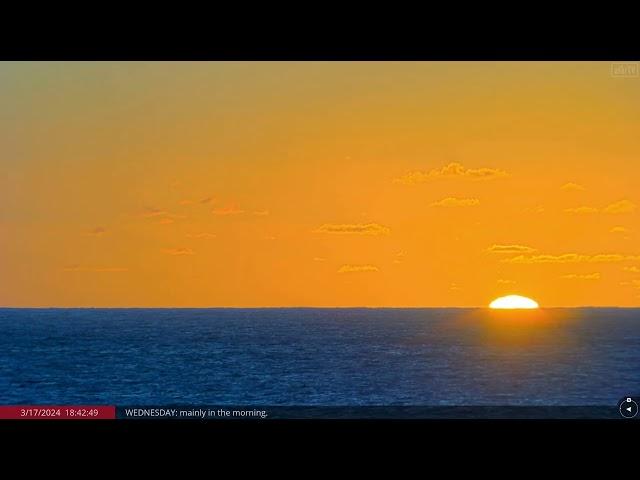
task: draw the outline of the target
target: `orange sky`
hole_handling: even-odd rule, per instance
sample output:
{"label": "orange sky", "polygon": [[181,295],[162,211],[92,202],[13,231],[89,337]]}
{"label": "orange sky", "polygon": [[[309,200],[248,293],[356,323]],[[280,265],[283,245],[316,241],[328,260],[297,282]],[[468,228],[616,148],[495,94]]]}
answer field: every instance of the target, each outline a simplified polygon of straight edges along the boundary
{"label": "orange sky", "polygon": [[611,76],[611,63],[320,62],[122,63],[22,63],[0,63],[0,306],[485,306],[497,296],[515,293],[535,298],[541,306],[640,305],[640,252],[638,210],[640,203],[640,79]]}

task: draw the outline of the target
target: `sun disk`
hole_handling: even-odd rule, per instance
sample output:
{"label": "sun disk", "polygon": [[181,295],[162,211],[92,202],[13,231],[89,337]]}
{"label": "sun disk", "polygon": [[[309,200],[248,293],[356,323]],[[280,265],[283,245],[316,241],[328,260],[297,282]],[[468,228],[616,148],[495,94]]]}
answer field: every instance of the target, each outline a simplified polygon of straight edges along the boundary
{"label": "sun disk", "polygon": [[500,297],[494,300],[490,303],[489,308],[496,309],[535,309],[540,307],[537,302],[529,298],[523,296],[517,295],[507,295],[509,296]]}

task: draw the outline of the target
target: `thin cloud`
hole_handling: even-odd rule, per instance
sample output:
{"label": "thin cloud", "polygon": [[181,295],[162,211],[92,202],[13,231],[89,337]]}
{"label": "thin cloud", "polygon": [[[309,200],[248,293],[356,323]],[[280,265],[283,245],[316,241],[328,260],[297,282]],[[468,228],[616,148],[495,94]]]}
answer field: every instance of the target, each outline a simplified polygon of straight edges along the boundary
{"label": "thin cloud", "polygon": [[212,211],[213,214],[219,216],[223,216],[236,215],[244,213],[244,210],[237,208],[239,207],[233,206],[225,206],[227,207],[222,207],[214,208]]}
{"label": "thin cloud", "polygon": [[507,285],[511,285],[517,283],[513,280],[503,279],[498,279],[497,282],[499,284]]}
{"label": "thin cloud", "polygon": [[84,235],[89,236],[99,237],[104,235],[107,231],[105,228],[101,227],[96,227],[94,228],[89,230],[85,232],[84,231]]}
{"label": "thin cloud", "polygon": [[127,272],[129,268],[119,267],[88,267],[77,265],[69,265],[71,266],[64,267],[62,271],[69,272],[87,272],[108,273]]}
{"label": "thin cloud", "polygon": [[635,279],[633,280],[620,282],[620,285],[625,286],[631,286],[635,288],[640,289],[640,281],[639,279]]}
{"label": "thin cloud", "polygon": [[321,257],[315,257],[314,256],[313,261],[318,262],[324,262],[325,260],[325,258]]}
{"label": "thin cloud", "polygon": [[346,264],[348,265],[343,265],[338,269],[337,273],[343,274],[346,273],[351,273],[372,272],[379,272],[378,267],[369,264],[363,265],[352,265]]}
{"label": "thin cloud", "polygon": [[609,213],[613,214],[624,213],[633,213],[636,209],[636,205],[632,202],[626,199],[624,199],[613,203],[609,205],[603,209],[603,213]]}
{"label": "thin cloud", "polygon": [[269,211],[267,210],[261,210],[259,211],[255,211],[251,213],[255,216],[267,216],[269,215]]}
{"label": "thin cloud", "polygon": [[163,249],[163,253],[174,256],[193,255],[196,253],[191,249],[189,248],[169,248],[167,249]]}
{"label": "thin cloud", "polygon": [[587,214],[596,213],[600,212],[600,209],[595,207],[581,206],[580,207],[570,208],[565,209],[564,212],[568,213],[579,214]]}
{"label": "thin cloud", "polygon": [[179,205],[186,206],[190,205],[199,204],[205,205],[215,203],[215,198],[211,196],[210,196],[199,199],[201,200],[183,199],[179,201]]}
{"label": "thin cloud", "polygon": [[412,171],[398,178],[394,179],[394,183],[409,184],[407,185],[423,183],[433,180],[443,178],[456,178],[474,180],[487,180],[509,176],[507,172],[503,170],[494,168],[481,168],[473,169],[467,168],[457,162],[453,162],[443,167],[434,169],[427,171]]}
{"label": "thin cloud", "polygon": [[324,224],[313,232],[320,233],[356,235],[387,235],[391,232],[388,227],[375,223],[371,223],[367,224]]}
{"label": "thin cloud", "polygon": [[522,245],[508,245],[494,244],[486,250],[493,253],[531,253],[537,250],[534,248]]}
{"label": "thin cloud", "polygon": [[602,208],[590,206],[582,206],[563,210],[568,213],[579,214],[586,214],[597,213],[612,214],[633,213],[636,209],[636,205],[629,200],[625,199],[610,204]]}
{"label": "thin cloud", "polygon": [[592,280],[596,280],[601,278],[601,274],[597,272],[593,273],[587,274],[573,274],[575,273],[562,275],[561,278],[566,279],[571,279]]}
{"label": "thin cloud", "polygon": [[547,254],[541,255],[522,255],[502,260],[503,263],[524,264],[555,263],[603,263],[640,260],[640,255],[606,254],[600,254],[590,255],[586,254],[566,253],[568,254],[552,255]]}
{"label": "thin cloud", "polygon": [[622,226],[614,226],[610,231],[610,233],[628,233],[629,231],[628,229]]}
{"label": "thin cloud", "polygon": [[158,217],[162,216],[171,215],[167,211],[153,207],[147,207],[141,215],[142,217],[149,218]]}
{"label": "thin cloud", "polygon": [[448,197],[441,200],[434,202],[429,205],[432,207],[443,207],[447,208],[458,207],[468,207],[475,206],[479,204],[479,200],[474,198],[464,198]]}
{"label": "thin cloud", "polygon": [[568,191],[584,191],[585,187],[579,184],[571,182],[564,184],[561,188],[561,190]]}
{"label": "thin cloud", "polygon": [[627,267],[623,267],[623,271],[629,272],[632,273],[640,273],[640,268],[636,266],[625,266]]}
{"label": "thin cloud", "polygon": [[201,232],[197,233],[188,233],[186,234],[187,238],[198,239],[212,239],[217,238],[217,235],[212,233],[204,232]]}
{"label": "thin cloud", "polygon": [[148,207],[140,214],[144,218],[155,219],[159,219],[158,223],[163,224],[168,224],[173,223],[174,220],[178,219],[182,219],[187,218],[183,215],[174,214],[162,209],[152,207]]}

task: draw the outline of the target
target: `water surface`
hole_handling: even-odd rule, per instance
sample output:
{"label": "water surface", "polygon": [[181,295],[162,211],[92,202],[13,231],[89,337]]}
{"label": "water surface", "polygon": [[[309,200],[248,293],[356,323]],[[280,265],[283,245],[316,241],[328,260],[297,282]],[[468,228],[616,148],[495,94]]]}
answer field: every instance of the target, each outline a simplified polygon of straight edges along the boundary
{"label": "water surface", "polygon": [[0,309],[0,404],[150,404],[361,405],[614,405],[623,396],[640,393],[640,309],[546,309],[530,312],[499,312],[480,309]]}

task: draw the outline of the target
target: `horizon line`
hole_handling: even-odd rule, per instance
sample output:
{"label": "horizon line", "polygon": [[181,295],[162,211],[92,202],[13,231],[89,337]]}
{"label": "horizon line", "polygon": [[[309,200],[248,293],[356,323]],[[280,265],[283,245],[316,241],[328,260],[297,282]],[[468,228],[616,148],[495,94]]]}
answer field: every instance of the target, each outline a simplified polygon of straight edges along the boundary
{"label": "horizon line", "polygon": [[[123,310],[128,309],[164,309],[168,310],[189,309],[195,310],[196,309],[490,309],[489,305],[475,306],[363,306],[307,306],[303,305],[283,306],[8,306],[0,305],[0,310],[5,309],[110,309],[119,309]],[[636,306],[596,305],[575,305],[573,306],[541,306],[537,309],[552,309],[595,308],[622,308],[635,309],[640,308],[640,305]]]}

